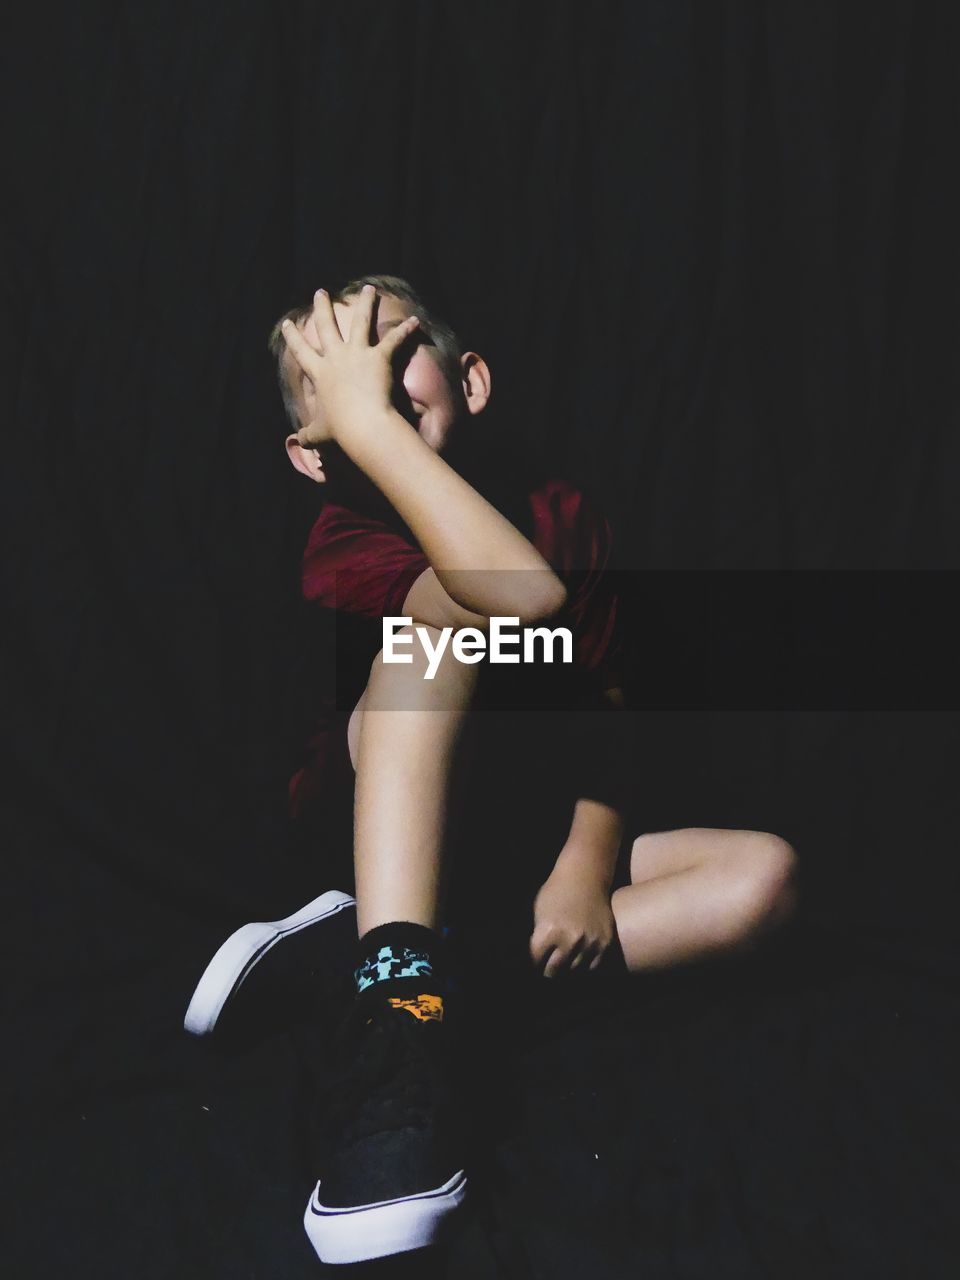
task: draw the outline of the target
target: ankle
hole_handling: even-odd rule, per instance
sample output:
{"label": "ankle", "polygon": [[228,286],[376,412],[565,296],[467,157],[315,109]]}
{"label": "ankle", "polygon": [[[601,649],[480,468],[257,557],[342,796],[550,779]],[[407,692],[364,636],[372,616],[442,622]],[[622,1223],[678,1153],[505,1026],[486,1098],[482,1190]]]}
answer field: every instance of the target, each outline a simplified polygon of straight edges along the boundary
{"label": "ankle", "polygon": [[418,923],[406,921],[392,921],[377,926],[363,934],[357,945],[357,962],[354,975],[358,996],[374,989],[381,994],[411,994],[415,988],[430,993],[441,993],[445,987],[447,967],[444,940],[439,933]]}

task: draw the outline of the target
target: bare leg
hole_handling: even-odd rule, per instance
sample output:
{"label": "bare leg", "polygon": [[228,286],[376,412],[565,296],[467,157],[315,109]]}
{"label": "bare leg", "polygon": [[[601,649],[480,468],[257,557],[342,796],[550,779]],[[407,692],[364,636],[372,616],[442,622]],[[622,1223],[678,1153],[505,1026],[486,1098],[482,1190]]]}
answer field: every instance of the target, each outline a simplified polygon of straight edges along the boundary
{"label": "bare leg", "polygon": [[[476,683],[477,667],[456,661],[447,650],[432,681],[423,678],[428,663],[418,640],[414,639],[412,664],[385,664],[380,653],[374,661],[365,694],[352,715],[347,737],[356,772],[354,811],[354,850],[359,934],[389,921],[406,921],[432,928],[437,927],[447,801],[454,753]],[[430,628],[434,645],[440,634]]]}
{"label": "bare leg", "polygon": [[791,846],[780,837],[764,832],[698,828],[643,834],[633,842],[631,857],[631,884],[613,893],[612,906],[628,970],[635,971],[660,968],[746,947],[792,913],[797,899],[793,881],[796,856]]}

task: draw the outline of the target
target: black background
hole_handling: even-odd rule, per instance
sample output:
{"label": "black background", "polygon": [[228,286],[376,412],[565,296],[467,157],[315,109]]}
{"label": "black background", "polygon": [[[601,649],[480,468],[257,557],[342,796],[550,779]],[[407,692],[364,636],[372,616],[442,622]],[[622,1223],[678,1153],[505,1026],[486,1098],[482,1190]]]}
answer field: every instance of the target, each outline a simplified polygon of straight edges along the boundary
{"label": "black background", "polygon": [[647,826],[741,825],[782,831],[799,848],[805,895],[801,932],[782,951],[740,969],[638,982],[614,1009],[538,1039],[512,1076],[518,1109],[504,1114],[489,1217],[474,1216],[440,1273],[678,1277],[936,1277],[954,1274],[955,1107],[957,732],[951,644],[957,549],[958,13],[952,4],[805,3],[389,4],[233,3],[22,6],[3,15],[2,373],[5,642],[5,1021],[16,1275],[304,1277],[317,1271],[297,1223],[309,1181],[300,1146],[303,1061],[285,1040],[226,1060],[201,1056],[177,1028],[193,979],[226,930],[317,892],[316,872],[285,855],[284,796],[303,658],[295,639],[296,559],[308,501],[283,459],[284,422],[264,336],[278,313],[319,286],[365,271],[399,272],[420,285],[494,369],[493,437],[506,468],[517,443],[590,488],[611,516],[632,647],[629,674]]}

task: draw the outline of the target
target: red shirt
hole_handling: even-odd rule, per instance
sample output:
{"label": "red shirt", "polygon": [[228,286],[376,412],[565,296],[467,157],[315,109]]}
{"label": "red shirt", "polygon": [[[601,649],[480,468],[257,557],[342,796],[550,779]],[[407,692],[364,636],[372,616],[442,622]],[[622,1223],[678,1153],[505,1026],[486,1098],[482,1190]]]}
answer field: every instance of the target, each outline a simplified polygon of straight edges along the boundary
{"label": "red shirt", "polygon": [[[420,548],[381,522],[328,501],[310,532],[302,563],[302,597],[307,603],[348,615],[362,625],[353,631],[354,645],[371,648],[360,660],[368,667],[379,647],[380,623],[384,616],[402,616],[404,600],[417,577],[431,566]],[[532,516],[533,544],[565,584],[569,598],[554,624],[571,628],[575,666],[589,672],[601,690],[621,684],[622,645],[618,625],[618,601],[605,574],[612,549],[609,523],[583,493],[562,479],[550,479],[528,495]],[[323,777],[336,769],[342,778],[346,725],[352,707],[340,706],[330,690],[319,691],[316,728],[309,739],[306,762],[290,782],[291,814],[300,816],[319,792]],[[363,620],[377,627],[363,631]]]}

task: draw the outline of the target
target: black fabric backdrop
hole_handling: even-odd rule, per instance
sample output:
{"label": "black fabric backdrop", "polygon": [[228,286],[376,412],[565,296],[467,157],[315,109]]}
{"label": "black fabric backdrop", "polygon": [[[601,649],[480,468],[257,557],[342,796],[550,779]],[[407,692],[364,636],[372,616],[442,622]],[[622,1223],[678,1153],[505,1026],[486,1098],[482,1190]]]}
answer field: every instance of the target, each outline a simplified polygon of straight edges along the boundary
{"label": "black fabric backdrop", "polygon": [[320,868],[289,855],[283,809],[298,694],[316,656],[298,651],[295,573],[307,502],[282,456],[283,419],[264,337],[276,314],[320,284],[369,270],[405,273],[430,293],[495,371],[494,441],[506,468],[519,444],[592,489],[611,516],[632,647],[627,679],[636,712],[637,792],[645,826],[740,825],[783,831],[799,849],[806,900],[797,932],[751,961],[640,981],[546,1020],[476,1074],[492,1123],[486,1190],[448,1253],[375,1268],[459,1276],[932,1277],[956,1275],[956,700],[951,684],[957,555],[958,13],[950,3],[653,3],[491,5],[91,3],[67,8],[24,6],[3,16],[2,358],[5,645],[4,1054],[8,1069],[4,1270],[13,1277],[292,1277],[318,1271],[298,1223],[311,1178],[301,1139],[310,1052],[282,1037],[233,1055],[205,1055],[179,1031],[184,1004],[206,956],[240,920],[269,916],[324,888]]}

